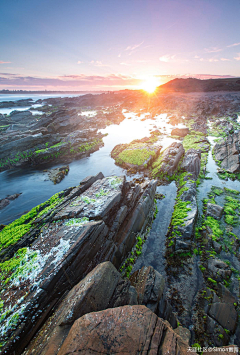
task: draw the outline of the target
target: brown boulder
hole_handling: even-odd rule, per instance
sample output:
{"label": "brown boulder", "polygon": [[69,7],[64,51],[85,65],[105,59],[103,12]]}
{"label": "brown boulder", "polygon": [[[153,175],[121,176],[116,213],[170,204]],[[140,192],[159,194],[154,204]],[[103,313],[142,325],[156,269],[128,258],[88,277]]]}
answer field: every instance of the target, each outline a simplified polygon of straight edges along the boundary
{"label": "brown boulder", "polygon": [[111,262],[107,261],[98,265],[81,281],[69,292],[52,317],[48,319],[36,338],[31,342],[24,354],[27,355],[56,355],[60,347],[67,336],[69,331],[75,320],[87,313],[100,311],[110,307],[120,306],[128,304],[137,304],[137,297],[136,290],[131,286],[129,281],[123,281],[120,274],[116,269]]}
{"label": "brown boulder", "polygon": [[[124,306],[99,312],[87,314],[82,317],[75,322],[70,331],[58,354],[59,355],[66,355],[71,353],[84,355],[109,354],[117,354],[128,355],[141,354],[148,355],[146,354],[156,355],[158,354],[187,355],[188,345],[179,338],[175,333],[161,318],[159,318],[147,308],[144,306]],[[195,351],[191,353],[196,355]]]}

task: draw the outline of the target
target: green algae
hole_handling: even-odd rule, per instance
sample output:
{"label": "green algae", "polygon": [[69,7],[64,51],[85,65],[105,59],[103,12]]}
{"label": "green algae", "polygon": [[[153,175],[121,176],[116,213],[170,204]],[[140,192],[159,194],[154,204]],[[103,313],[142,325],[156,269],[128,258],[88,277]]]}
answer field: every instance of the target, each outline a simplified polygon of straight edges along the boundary
{"label": "green algae", "polygon": [[205,219],[204,224],[205,226],[209,226],[211,229],[213,233],[213,238],[214,236],[218,239],[223,236],[223,232],[221,228],[220,229],[220,225],[219,221],[210,216],[209,216]]}
{"label": "green algae", "polygon": [[34,268],[34,261],[37,257],[37,252],[31,251],[30,252],[28,248],[22,248],[17,251],[12,258],[2,263],[0,263],[0,273],[1,271],[0,280],[1,286],[5,286],[11,282],[19,282],[19,279],[23,277]]}
{"label": "green algae", "polygon": [[59,193],[57,193],[50,198],[50,199],[43,203],[37,206],[32,209],[27,213],[21,216],[21,217],[10,224],[4,227],[0,233],[0,250],[14,244],[23,237],[26,233],[30,231],[30,230],[33,225],[33,221],[47,213],[56,206],[63,201],[63,198],[59,198]]}
{"label": "green algae", "polygon": [[138,165],[138,166],[142,165],[150,158],[155,157],[156,154],[155,151],[149,150],[145,148],[141,148],[143,149],[127,149],[121,152],[116,160],[117,163],[121,163],[121,162],[129,164]]}

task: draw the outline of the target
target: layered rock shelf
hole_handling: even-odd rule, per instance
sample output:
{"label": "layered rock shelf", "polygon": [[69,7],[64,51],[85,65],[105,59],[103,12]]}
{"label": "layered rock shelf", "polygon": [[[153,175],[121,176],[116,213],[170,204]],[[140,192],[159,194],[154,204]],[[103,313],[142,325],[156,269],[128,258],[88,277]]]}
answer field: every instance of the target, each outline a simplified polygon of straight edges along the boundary
{"label": "layered rock shelf", "polygon": [[[97,265],[102,261],[109,260],[118,268],[136,241],[136,237],[152,218],[156,181],[150,181],[140,185],[127,182],[124,177],[110,177],[104,178],[101,173],[94,177],[89,177],[82,181],[79,186],[64,191],[54,199],[52,204],[48,203],[29,212],[28,216],[4,228],[1,232],[1,269],[2,273],[1,284],[2,290],[1,294],[2,322],[1,328],[2,340],[5,344],[2,352],[20,354],[65,292],[69,290]],[[22,236],[19,240],[19,229],[23,231]],[[24,233],[25,228],[29,228],[28,232]],[[15,234],[15,240],[11,237]]]}

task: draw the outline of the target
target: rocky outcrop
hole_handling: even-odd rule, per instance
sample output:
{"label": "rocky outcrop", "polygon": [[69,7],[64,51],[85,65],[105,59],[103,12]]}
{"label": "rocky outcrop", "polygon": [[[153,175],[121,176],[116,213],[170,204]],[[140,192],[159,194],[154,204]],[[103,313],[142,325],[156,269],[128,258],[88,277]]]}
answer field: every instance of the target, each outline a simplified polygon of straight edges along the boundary
{"label": "rocky outcrop", "polygon": [[182,162],[181,167],[183,170],[192,174],[194,179],[196,180],[197,179],[200,172],[201,164],[201,152],[202,151],[191,148],[185,154],[184,158]]}
{"label": "rocky outcrop", "polygon": [[176,170],[181,159],[185,152],[182,144],[174,142],[164,151],[161,157],[161,162],[160,164],[158,173],[165,175],[167,175],[172,176]]}
{"label": "rocky outcrop", "polygon": [[95,267],[86,277],[75,286],[70,291],[55,311],[53,317],[50,317],[44,325],[38,335],[29,345],[24,353],[26,355],[45,355],[56,354],[66,338],[74,322],[85,314],[104,310],[108,308],[113,308],[125,305],[131,305],[138,304],[137,299],[137,293],[128,280],[123,280],[113,265],[109,262],[104,262]]}
{"label": "rocky outcrop", "polygon": [[230,173],[234,173],[239,171],[240,166],[239,157],[240,149],[239,145],[240,135],[240,131],[239,133],[235,133],[226,137],[224,141],[223,140],[219,143],[217,143],[214,147],[214,151],[215,159],[221,162],[221,168],[225,170]]}
{"label": "rocky outcrop", "polygon": [[189,128],[174,128],[171,133],[172,137],[173,136],[185,137],[188,133],[189,135]]}
{"label": "rocky outcrop", "polygon": [[151,267],[142,267],[142,269],[137,271],[131,275],[130,280],[131,284],[136,288],[138,300],[138,304],[144,305],[150,309],[155,313],[157,310],[159,302],[163,294],[165,283],[163,276]]}
{"label": "rocky outcrop", "polygon": [[121,166],[128,169],[141,170],[146,169],[157,157],[162,147],[161,145],[157,143],[159,132],[154,132],[150,138],[144,138],[140,140],[135,140],[128,144],[120,144],[114,147],[111,153],[112,158],[114,158],[116,163]]}
{"label": "rocky outcrop", "polygon": [[109,309],[101,312],[94,312],[86,315],[80,318],[75,322],[70,331],[58,354],[65,355],[73,352],[77,352],[83,354],[99,354],[106,353],[117,354],[137,354],[141,353],[162,354],[176,354],[182,355],[187,353],[188,346],[163,320],[159,318],[144,306],[126,306],[113,309]]}
{"label": "rocky outcrop", "polygon": [[[5,316],[2,328],[2,341],[6,343],[4,350],[7,354],[13,352],[19,354],[46,318],[53,307],[65,293],[78,282],[99,263],[109,259],[117,268],[134,245],[137,233],[148,224],[148,217],[153,208],[156,185],[155,181],[144,182],[141,186],[126,182],[124,177],[109,177],[105,178],[100,174],[96,177],[87,177],[78,187],[69,189],[63,193],[60,202],[39,212],[32,222],[32,229],[27,233],[15,244],[5,250],[5,258],[11,256],[12,251],[28,246],[28,249],[21,249],[21,254],[15,254],[11,260],[15,260],[20,255],[22,259],[22,275],[15,275],[13,270],[4,274],[2,282],[7,281],[1,295],[4,301],[3,310]],[[128,294],[127,290],[130,284],[118,285],[114,304],[119,304],[117,295],[125,291],[125,299],[134,299],[134,294]],[[13,314],[7,311],[14,307]],[[11,299],[6,298],[11,293]]]}

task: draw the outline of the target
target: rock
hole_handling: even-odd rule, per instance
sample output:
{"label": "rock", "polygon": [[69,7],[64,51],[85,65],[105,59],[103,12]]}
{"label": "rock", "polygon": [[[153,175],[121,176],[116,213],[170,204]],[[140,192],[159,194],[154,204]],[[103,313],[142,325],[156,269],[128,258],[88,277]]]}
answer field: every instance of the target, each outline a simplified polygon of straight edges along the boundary
{"label": "rock", "polygon": [[233,302],[235,299],[233,295],[231,295],[229,291],[223,286],[218,286],[219,288],[220,294],[219,294],[221,298],[219,298],[214,292],[213,294],[213,298],[212,303],[208,311],[208,315],[210,316],[220,324],[223,328],[228,330],[234,334],[235,328],[236,330],[238,316]]}
{"label": "rock", "polygon": [[[103,178],[101,173],[94,177],[88,177],[77,187],[68,189],[61,193],[59,203],[54,205],[53,209],[49,209],[40,217],[34,217],[32,232],[26,233],[22,239],[14,245],[9,247],[9,251],[4,250],[4,257],[12,258],[13,251],[28,245],[29,257],[24,265],[25,268],[32,270],[31,255],[35,255],[34,264],[38,270],[32,276],[32,271],[27,272],[18,281],[17,293],[12,291],[17,289],[10,281],[4,288],[1,297],[6,297],[11,292],[10,304],[3,304],[13,307],[15,312],[21,311],[21,318],[8,330],[3,331],[1,341],[6,343],[3,349],[7,352],[14,352],[18,355],[28,343],[48,316],[54,306],[68,290],[74,286],[99,263],[109,260],[118,267],[126,257],[135,243],[137,234],[147,225],[154,202],[156,187],[156,181],[146,181],[142,186],[124,181],[125,177],[114,177]],[[117,283],[110,306],[122,305],[122,303],[135,303],[137,298],[136,292],[129,282],[125,282],[121,280]],[[110,287],[106,281],[107,288],[104,292],[103,298],[105,303]],[[11,321],[12,314],[8,314],[3,325],[3,330],[7,321]],[[154,302],[154,287],[150,300]],[[78,308],[73,304],[74,312],[70,313],[74,315]],[[34,277],[34,282],[29,282],[29,278]],[[96,294],[97,285],[94,285]],[[10,272],[7,277],[12,277]],[[156,280],[156,290],[158,285]],[[63,321],[66,325],[68,321]],[[24,294],[25,298],[20,296]],[[20,321],[24,318],[24,322]]]}
{"label": "rock", "polygon": [[183,250],[186,250],[188,244],[188,250],[190,247],[189,241],[191,240],[193,233],[198,211],[196,197],[196,184],[193,182],[188,180],[184,186],[188,189],[182,193],[179,197],[182,201],[187,202],[189,202],[187,206],[187,207],[191,210],[187,211],[187,215],[185,219],[184,220],[184,224],[183,224],[176,226],[176,230],[177,230],[180,237],[176,237],[176,243],[175,250],[178,250],[179,253],[183,246]]}
{"label": "rock", "polygon": [[228,135],[225,140],[218,143],[214,146],[214,152],[216,160],[222,161],[221,162],[221,168],[225,170],[230,173],[234,173],[238,171],[239,171],[239,156],[240,150],[239,146],[240,132],[239,133],[235,133],[231,135]]}
{"label": "rock", "polygon": [[191,337],[191,334],[189,330],[189,329],[186,328],[181,326],[179,326],[174,330],[175,332],[175,333],[181,337],[183,341],[185,341],[188,345]]}
{"label": "rock", "polygon": [[208,270],[212,273],[213,277],[217,279],[219,281],[221,281],[221,277],[224,280],[230,278],[232,273],[231,269],[229,267],[226,263],[221,260],[217,258],[209,258],[208,261]]}
{"label": "rock", "polygon": [[6,198],[1,200],[0,201],[0,210],[7,206],[8,204],[9,206],[10,201]]}
{"label": "rock", "polygon": [[185,137],[188,133],[189,135],[189,128],[174,128],[171,133],[172,136],[176,136]]}
{"label": "rock", "polygon": [[207,335],[208,333],[211,338],[212,342],[217,346],[221,346],[226,345],[229,341],[229,336],[225,331],[223,327],[216,321],[212,318],[208,316],[206,318],[206,329]]}
{"label": "rock", "polygon": [[183,145],[180,143],[173,142],[163,153],[161,159],[161,163],[158,170],[158,173],[172,176],[176,170],[178,166],[179,162],[181,158],[184,153]]}
{"label": "rock", "polygon": [[66,166],[62,166],[62,167],[49,170],[48,173],[49,178],[54,184],[59,183],[61,182],[68,173],[69,171],[69,165],[64,165]]}
{"label": "rock", "polygon": [[84,354],[100,354],[104,353],[111,354],[128,354],[151,353],[152,355],[161,353],[164,354],[173,354],[186,355],[188,346],[181,338],[177,336],[173,330],[169,327],[159,318],[144,306],[125,306],[117,308],[110,309],[100,312],[96,312],[85,315],[76,321],[72,327],[58,354],[59,355],[65,355],[74,352]]}
{"label": "rock", "polygon": [[220,245],[218,242],[212,240],[212,244],[214,249],[217,253],[217,254],[221,254],[220,253],[222,249],[221,243]]}
{"label": "rock", "polygon": [[207,203],[207,205],[206,216],[210,216],[216,219],[220,219],[222,215],[223,211],[223,207],[220,206],[215,204],[209,203]]}
{"label": "rock", "polygon": [[111,153],[112,158],[114,158],[117,164],[126,168],[131,168],[139,170],[142,170],[148,167],[157,157],[162,147],[160,144],[156,144],[158,139],[158,133],[153,135],[149,138],[144,138],[140,140],[135,140],[128,144],[120,144],[114,147]]}
{"label": "rock", "polygon": [[130,280],[131,283],[136,289],[138,297],[138,304],[142,304],[152,310],[152,312],[156,312],[160,298],[162,297],[163,292],[165,283],[164,279],[160,273],[153,269],[150,265],[149,267],[142,267],[142,269],[135,272],[131,275]]}
{"label": "rock", "polygon": [[19,194],[14,194],[10,196],[8,196],[5,198],[1,200],[0,201],[0,210],[7,206],[8,204],[9,206],[10,201],[14,200],[20,196],[21,194],[21,193]]}
{"label": "rock", "polygon": [[181,168],[185,171],[193,174],[194,179],[197,179],[200,172],[201,164],[201,152],[200,150],[196,150],[192,148],[185,153],[185,155],[183,161],[181,165]]}
{"label": "rock", "polygon": [[[44,355],[57,354],[59,349],[67,336],[73,324],[77,319],[85,314],[119,306],[131,304],[137,304],[137,294],[135,289],[131,286],[129,281],[122,280],[121,276],[110,262],[104,262],[95,267],[86,277],[75,286],[71,290],[64,299],[52,316],[48,320],[37,336],[29,345],[24,353],[26,355]],[[46,333],[45,329],[49,330]]]}
{"label": "rock", "polygon": [[165,320],[169,322],[173,329],[177,328],[178,320],[175,313],[174,314],[173,309],[170,303],[166,298],[164,294],[160,301],[158,307],[158,311],[157,315]]}

